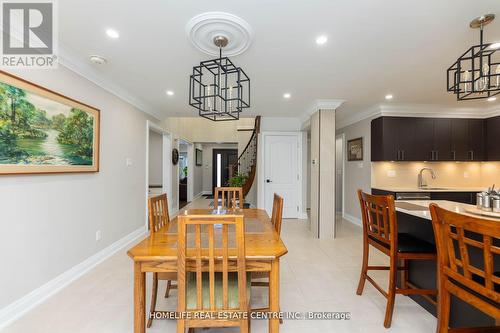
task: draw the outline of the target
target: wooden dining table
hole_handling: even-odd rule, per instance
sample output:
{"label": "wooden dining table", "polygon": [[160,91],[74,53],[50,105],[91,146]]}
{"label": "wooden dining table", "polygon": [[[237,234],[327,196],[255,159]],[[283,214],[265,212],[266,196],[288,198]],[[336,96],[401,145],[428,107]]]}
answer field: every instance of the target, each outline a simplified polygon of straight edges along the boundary
{"label": "wooden dining table", "polygon": [[[277,314],[280,310],[279,299],[280,264],[280,258],[287,253],[287,249],[272,225],[270,219],[265,210],[259,209],[237,209],[224,212],[216,209],[191,209],[182,211],[178,214],[193,215],[222,214],[243,215],[245,227],[245,239],[246,267],[248,272],[269,272],[269,311]],[[134,263],[134,333],[145,333],[146,316],[145,297],[145,280],[147,272],[177,272],[177,218],[174,218],[170,223],[157,232],[152,234],[130,249],[127,253]],[[279,333],[279,317],[273,316],[269,321],[269,333]]]}

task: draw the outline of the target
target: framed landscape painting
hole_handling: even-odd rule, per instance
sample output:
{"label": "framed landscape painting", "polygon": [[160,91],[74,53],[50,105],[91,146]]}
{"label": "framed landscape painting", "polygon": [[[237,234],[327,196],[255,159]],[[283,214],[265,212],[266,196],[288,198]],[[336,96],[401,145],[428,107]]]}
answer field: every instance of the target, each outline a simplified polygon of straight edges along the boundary
{"label": "framed landscape painting", "polygon": [[0,174],[60,173],[77,172],[97,172],[99,168],[99,139],[100,111],[97,109],[4,72],[0,70]]}

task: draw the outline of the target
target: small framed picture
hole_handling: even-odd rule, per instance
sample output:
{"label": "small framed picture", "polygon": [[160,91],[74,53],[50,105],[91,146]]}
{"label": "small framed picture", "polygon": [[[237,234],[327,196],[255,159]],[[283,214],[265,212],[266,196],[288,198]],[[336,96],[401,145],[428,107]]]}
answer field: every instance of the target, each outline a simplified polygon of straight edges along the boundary
{"label": "small framed picture", "polygon": [[196,149],[196,151],[195,162],[196,166],[202,166],[202,150],[198,149]]}
{"label": "small framed picture", "polygon": [[347,157],[348,161],[362,161],[363,159],[363,139],[361,136],[360,138],[352,139],[353,140],[348,140],[347,145]]}

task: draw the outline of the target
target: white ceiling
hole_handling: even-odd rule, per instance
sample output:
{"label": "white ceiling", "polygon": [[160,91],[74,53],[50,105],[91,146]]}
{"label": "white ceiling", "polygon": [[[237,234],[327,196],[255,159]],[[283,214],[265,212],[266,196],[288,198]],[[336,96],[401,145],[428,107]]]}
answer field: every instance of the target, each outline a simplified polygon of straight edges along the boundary
{"label": "white ceiling", "polygon": [[[493,106],[487,101],[457,102],[454,96],[446,91],[446,69],[471,45],[478,42],[478,31],[468,28],[469,20],[486,13],[494,13],[498,17],[485,30],[486,41],[500,41],[500,0],[416,0],[412,1],[392,0],[255,0],[242,1],[214,0],[150,0],[146,1],[128,0],[67,0],[58,2],[60,43],[64,63],[99,82],[142,109],[159,117],[196,115],[196,110],[188,106],[188,88],[189,76],[193,66],[210,57],[195,49],[187,38],[185,27],[191,17],[207,11],[224,11],[239,16],[248,22],[254,30],[254,42],[244,54],[231,58],[235,63],[243,68],[252,80],[252,107],[244,114],[251,115],[301,117],[316,99],[346,99],[338,113],[339,118],[346,118],[385,102],[384,97],[387,93],[393,93],[393,104],[430,104],[448,107],[484,108]],[[109,63],[102,67],[90,64],[87,57],[93,53],[107,57]],[[109,39],[104,32],[109,26],[121,32],[118,40]],[[328,35],[328,44],[321,46],[315,45],[315,38],[321,34]],[[175,91],[174,97],[166,97],[166,89]],[[293,95],[288,101],[283,99],[285,91]]]}

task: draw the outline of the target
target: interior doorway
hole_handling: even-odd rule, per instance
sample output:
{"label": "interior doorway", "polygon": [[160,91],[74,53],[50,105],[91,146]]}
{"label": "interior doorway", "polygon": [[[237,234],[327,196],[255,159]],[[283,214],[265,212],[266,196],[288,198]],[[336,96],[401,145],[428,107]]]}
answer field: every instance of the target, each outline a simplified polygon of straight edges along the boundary
{"label": "interior doorway", "polygon": [[234,166],[235,166],[238,160],[238,149],[213,149],[212,164],[212,196],[215,191],[215,187],[227,186],[229,180],[233,175]]}
{"label": "interior doorway", "polygon": [[345,134],[341,134],[336,136],[335,147],[336,145],[335,158],[335,217],[336,221],[335,226],[337,227],[342,221],[344,213],[344,175],[345,153]]}

